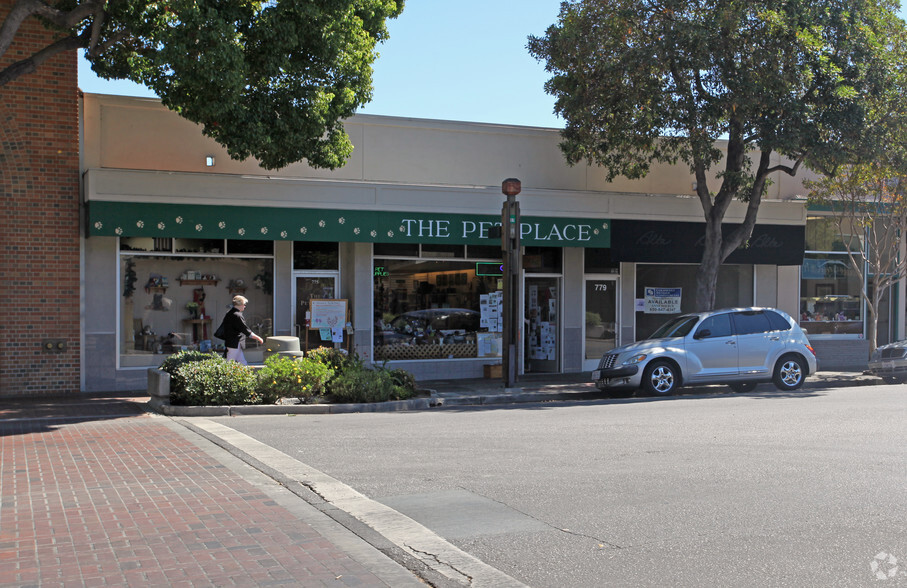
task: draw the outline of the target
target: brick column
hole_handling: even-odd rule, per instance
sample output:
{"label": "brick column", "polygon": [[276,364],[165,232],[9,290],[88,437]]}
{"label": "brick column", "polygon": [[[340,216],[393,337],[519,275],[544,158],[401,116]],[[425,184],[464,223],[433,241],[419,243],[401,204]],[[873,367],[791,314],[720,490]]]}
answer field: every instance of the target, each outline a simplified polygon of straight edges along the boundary
{"label": "brick column", "polygon": [[[80,388],[80,269],[79,180],[79,98],[76,52],[68,52],[45,63],[36,70],[0,88],[0,285],[0,396],[76,393]],[[33,19],[25,24],[0,62],[3,67],[30,55],[35,48],[45,46],[53,36]],[[0,18],[5,18],[13,0],[0,0]],[[54,350],[46,350],[42,343],[53,342]]]}

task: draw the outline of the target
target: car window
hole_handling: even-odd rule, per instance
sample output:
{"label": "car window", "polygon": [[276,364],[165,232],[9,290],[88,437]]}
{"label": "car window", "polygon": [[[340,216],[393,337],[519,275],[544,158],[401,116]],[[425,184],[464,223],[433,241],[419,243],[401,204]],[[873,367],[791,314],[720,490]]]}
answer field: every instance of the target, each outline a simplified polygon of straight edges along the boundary
{"label": "car window", "polygon": [[683,315],[672,319],[660,327],[649,337],[650,339],[674,337],[683,337],[690,333],[700,317],[696,316]]}
{"label": "car window", "polygon": [[778,331],[789,330],[792,328],[790,322],[782,316],[776,312],[770,311],[765,311],[765,313],[768,318],[773,331]]}
{"label": "car window", "polygon": [[733,313],[733,319],[735,330],[737,335],[743,335],[766,332],[773,330],[768,319],[763,311],[744,311]]}
{"label": "car window", "polygon": [[[705,338],[724,337],[731,336],[733,333],[729,314],[725,313],[709,317],[703,320],[696,330],[695,338]],[[704,335],[705,330],[710,332]]]}

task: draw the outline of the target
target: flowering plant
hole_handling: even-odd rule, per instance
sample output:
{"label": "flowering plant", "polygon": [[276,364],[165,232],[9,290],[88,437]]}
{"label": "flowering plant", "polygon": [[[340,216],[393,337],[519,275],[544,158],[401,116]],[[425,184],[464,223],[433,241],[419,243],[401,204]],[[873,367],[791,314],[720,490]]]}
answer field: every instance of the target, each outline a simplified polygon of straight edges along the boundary
{"label": "flowering plant", "polygon": [[324,392],[324,386],[334,373],[330,367],[313,359],[282,356],[274,354],[265,360],[265,367],[258,371],[258,392],[266,402],[273,402],[282,397],[295,397],[305,401]]}

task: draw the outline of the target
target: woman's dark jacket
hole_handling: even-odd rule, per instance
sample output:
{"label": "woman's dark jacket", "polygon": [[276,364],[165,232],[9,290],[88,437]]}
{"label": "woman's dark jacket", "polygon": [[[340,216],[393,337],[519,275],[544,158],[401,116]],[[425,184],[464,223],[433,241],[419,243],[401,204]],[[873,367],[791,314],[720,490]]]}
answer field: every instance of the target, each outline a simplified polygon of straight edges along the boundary
{"label": "woman's dark jacket", "polygon": [[223,320],[225,334],[224,338],[226,347],[231,348],[245,348],[245,339],[252,334],[251,330],[246,324],[243,314],[235,306],[228,311]]}

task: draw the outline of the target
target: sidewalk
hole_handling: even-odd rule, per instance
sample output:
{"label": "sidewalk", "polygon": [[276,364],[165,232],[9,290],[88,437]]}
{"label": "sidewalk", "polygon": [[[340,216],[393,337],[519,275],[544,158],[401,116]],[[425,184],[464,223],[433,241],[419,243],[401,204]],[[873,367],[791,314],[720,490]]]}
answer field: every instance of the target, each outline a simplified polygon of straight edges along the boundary
{"label": "sidewalk", "polygon": [[370,586],[424,586],[414,575],[297,496],[224,451],[169,419],[144,413],[146,397],[85,396],[26,400],[4,399],[0,413],[0,586]]}
{"label": "sidewalk", "polygon": [[[565,374],[534,374],[521,376],[513,389],[506,390],[501,379],[420,380],[417,384],[422,392],[419,397],[408,400],[366,404],[343,404],[212,406],[204,407],[162,405],[152,402],[151,409],[170,416],[227,416],[281,414],[336,414],[356,412],[390,412],[412,410],[424,410],[447,407],[497,405],[560,401],[576,401],[606,399],[611,396],[597,389],[592,381],[590,371]],[[802,388],[792,393],[805,393],[829,388],[881,384],[881,379],[858,372],[841,372],[821,371],[807,378]],[[676,396],[687,396],[699,394],[731,394],[729,387],[722,385],[680,387]],[[771,383],[758,384],[753,393],[770,393],[778,391]]]}

